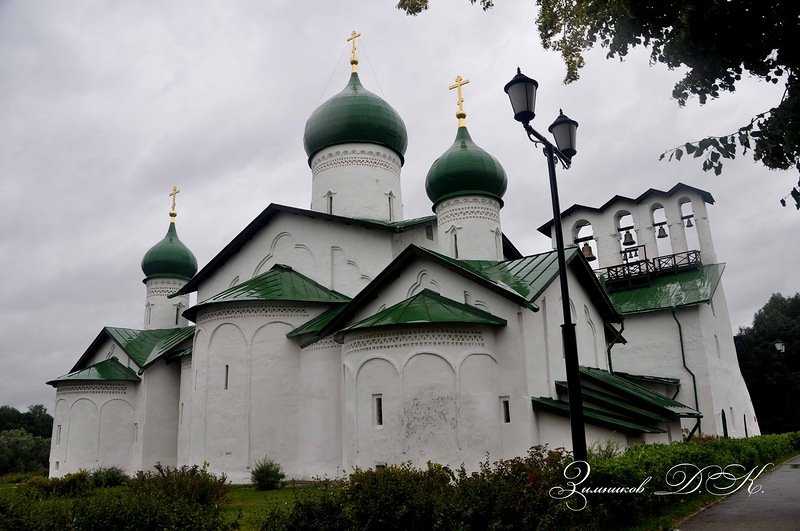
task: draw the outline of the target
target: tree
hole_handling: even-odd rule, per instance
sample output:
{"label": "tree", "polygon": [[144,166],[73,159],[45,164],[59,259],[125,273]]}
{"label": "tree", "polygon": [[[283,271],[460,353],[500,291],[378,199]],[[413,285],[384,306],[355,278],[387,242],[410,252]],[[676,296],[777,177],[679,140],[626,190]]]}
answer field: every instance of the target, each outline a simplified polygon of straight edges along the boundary
{"label": "tree", "polygon": [[[650,48],[651,61],[665,64],[668,68],[688,67],[689,71],[673,88],[672,95],[682,107],[691,96],[696,96],[701,105],[725,92],[733,92],[745,73],[772,83],[783,83],[785,88],[780,101],[765,104],[765,110],[752,117],[746,118],[737,130],[720,136],[710,136],[675,147],[661,154],[660,159],[679,160],[686,154],[702,160],[703,171],[722,172],[723,160],[749,153],[767,168],[787,170],[795,167],[800,173],[800,76],[800,3],[793,0],[773,0],[769,2],[755,2],[751,0],[536,0],[539,9],[537,24],[543,47],[560,52],[567,67],[565,83],[576,81],[585,62],[583,53],[598,44],[607,50],[607,58],[624,58],[633,47],[642,46]],[[428,0],[401,0],[397,7],[410,14],[417,14],[427,8]],[[788,193],[800,210],[800,181]],[[492,1],[480,1],[484,10],[492,7]]]}
{"label": "tree", "polygon": [[50,438],[52,431],[53,417],[48,414],[44,405],[38,404],[29,407],[27,412],[23,413],[11,406],[0,406],[0,431],[4,431],[18,429],[22,429],[36,436]]}
{"label": "tree", "polygon": [[46,471],[49,465],[50,438],[37,437],[22,429],[14,429],[0,432],[0,475],[12,472],[23,472]]}
{"label": "tree", "polygon": [[[741,370],[753,402],[762,432],[771,433],[800,430],[800,411],[796,402],[800,389],[800,293],[789,298],[775,293],[764,306],[755,314],[752,327],[742,327],[734,338]],[[777,339],[784,343],[783,351],[776,347]]]}

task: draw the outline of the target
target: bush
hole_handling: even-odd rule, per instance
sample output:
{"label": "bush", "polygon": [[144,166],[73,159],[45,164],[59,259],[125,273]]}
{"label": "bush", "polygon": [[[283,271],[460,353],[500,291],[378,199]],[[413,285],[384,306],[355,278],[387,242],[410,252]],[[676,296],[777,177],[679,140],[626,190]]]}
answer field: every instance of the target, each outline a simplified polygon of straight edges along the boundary
{"label": "bush", "polygon": [[270,510],[261,530],[346,529],[424,529],[443,530],[590,529],[619,528],[661,514],[698,494],[657,496],[650,494],[657,490],[673,490],[665,482],[667,470],[680,463],[691,463],[699,467],[737,463],[748,469],[774,462],[800,451],[800,432],[743,439],[703,438],[689,442],[639,445],[622,451],[609,445],[595,448],[590,454],[591,472],[585,486],[618,486],[637,487],[647,476],[652,476],[644,495],[589,495],[587,507],[581,511],[571,511],[563,501],[554,499],[548,494],[551,487],[565,484],[564,469],[572,460],[571,454],[562,449],[534,447],[524,457],[481,463],[478,471],[469,473],[462,468],[454,472],[443,466],[429,464],[425,470],[408,465],[390,466],[383,470],[355,470],[346,481],[325,484],[301,496],[291,508]]}
{"label": "bush", "polygon": [[179,468],[174,468],[157,464],[154,471],[140,471],[128,481],[129,488],[137,496],[162,496],[180,498],[203,506],[220,505],[225,501],[229,491],[229,486],[225,475],[216,476],[208,471],[207,466],[183,466]]}
{"label": "bush", "polygon": [[15,472],[24,472],[41,471],[46,473],[49,465],[50,439],[32,435],[23,429],[14,429],[0,432],[0,475]]}
{"label": "bush", "polygon": [[267,456],[256,461],[251,472],[251,480],[257,490],[272,490],[280,488],[285,477],[279,464],[271,460]]}
{"label": "bush", "polygon": [[119,486],[126,484],[129,478],[124,471],[117,467],[108,467],[106,468],[100,468],[91,472],[91,481],[94,488],[103,488]]}

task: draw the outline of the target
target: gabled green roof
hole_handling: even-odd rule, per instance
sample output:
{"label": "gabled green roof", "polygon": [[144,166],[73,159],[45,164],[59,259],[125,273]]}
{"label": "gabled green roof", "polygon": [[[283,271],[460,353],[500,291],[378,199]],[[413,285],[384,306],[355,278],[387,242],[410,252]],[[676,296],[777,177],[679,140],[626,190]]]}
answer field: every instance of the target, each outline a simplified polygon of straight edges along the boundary
{"label": "gabled green roof", "polygon": [[343,335],[349,332],[396,326],[410,326],[435,323],[442,324],[463,324],[497,326],[506,326],[506,320],[480,309],[442,296],[428,289],[424,289],[419,293],[401,302],[384,309],[339,331],[336,336],[337,340],[341,341]]}
{"label": "gabled green roof", "polygon": [[332,304],[341,304],[350,301],[349,297],[333,290],[327,288],[287,266],[280,264],[276,264],[268,271],[221,292],[201,302],[185,311],[183,315],[194,322],[198,309],[214,304],[220,303],[254,301],[283,301],[312,302]]}
{"label": "gabled green roof", "polygon": [[648,285],[631,289],[627,289],[611,292],[609,296],[618,312],[624,315],[663,310],[693,305],[710,301],[718,286],[724,269],[725,263],[702,265],[698,268],[654,277]]}
{"label": "gabled green roof", "polygon": [[[95,351],[106,339],[110,339],[122,349],[140,368],[144,368],[162,356],[170,354],[173,349],[185,340],[189,340],[193,336],[194,330],[193,326],[188,327],[161,329],[142,330],[117,327],[104,327],[70,371],[73,372],[83,368],[86,361],[91,358]],[[157,355],[152,356],[155,351]]]}
{"label": "gabled green roof", "polygon": [[63,376],[47,382],[48,385],[55,386],[60,383],[69,382],[98,381],[124,381],[139,382],[140,380],[135,371],[125,366],[115,357],[112,357],[80,370],[71,372]]}
{"label": "gabled green roof", "polygon": [[[543,292],[559,276],[559,271],[556,251],[550,251],[503,262],[467,260],[463,262],[484,276],[499,284],[510,287],[531,302],[536,301]],[[568,267],[572,267],[582,286],[587,292],[605,319],[611,321],[619,321],[620,317],[615,310],[605,290],[599,282],[594,273],[585,261],[577,247],[571,245],[565,249],[565,260]]]}
{"label": "gabled green roof", "polygon": [[[194,327],[190,326],[188,327],[176,328],[173,333],[165,336],[155,345],[145,361],[144,367],[148,366],[167,354],[174,354],[175,348],[185,341],[193,338],[194,332]],[[191,353],[191,343],[181,350],[188,349],[188,353]],[[186,355],[187,353],[182,354]]]}
{"label": "gabled green roof", "polygon": [[319,315],[287,333],[287,337],[294,338],[298,338],[301,346],[305,346],[314,342],[318,339],[319,332],[335,317],[347,306],[345,305],[337,305],[323,312]]}
{"label": "gabled green roof", "polygon": [[627,397],[632,403],[641,405],[645,407],[659,409],[681,417],[702,417],[700,412],[679,402],[663,396],[627,379],[603,370],[589,367],[580,367],[581,381],[585,379],[598,383],[602,386],[609,388]]}
{"label": "gabled green roof", "polygon": [[680,379],[676,378],[647,375],[634,374],[618,371],[614,371],[614,375],[630,380],[641,385],[644,383],[657,384],[671,386],[680,386]]}
{"label": "gabled green roof", "polygon": [[[644,424],[638,423],[632,419],[612,415],[596,408],[584,406],[583,410],[584,418],[588,423],[603,426],[628,432],[639,433],[663,433],[665,430]],[[546,397],[532,397],[532,402],[534,409],[545,410],[563,416],[569,416],[569,403],[567,402]]]}

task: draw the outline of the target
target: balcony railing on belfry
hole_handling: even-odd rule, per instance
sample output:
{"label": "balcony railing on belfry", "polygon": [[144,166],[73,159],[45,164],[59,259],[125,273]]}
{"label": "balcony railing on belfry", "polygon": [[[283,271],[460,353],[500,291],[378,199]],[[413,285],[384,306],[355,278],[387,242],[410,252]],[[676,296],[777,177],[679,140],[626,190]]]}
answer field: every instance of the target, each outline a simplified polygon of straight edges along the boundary
{"label": "balcony railing on belfry", "polygon": [[646,284],[651,278],[664,274],[696,268],[702,265],[700,251],[694,250],[647,259],[645,247],[642,245],[622,250],[623,263],[606,268],[602,275],[608,288],[623,288]]}

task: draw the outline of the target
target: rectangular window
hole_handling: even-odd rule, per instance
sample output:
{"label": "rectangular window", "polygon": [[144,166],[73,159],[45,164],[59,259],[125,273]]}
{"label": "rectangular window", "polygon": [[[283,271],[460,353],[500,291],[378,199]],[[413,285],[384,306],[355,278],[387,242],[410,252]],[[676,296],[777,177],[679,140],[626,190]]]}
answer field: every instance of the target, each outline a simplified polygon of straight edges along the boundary
{"label": "rectangular window", "polygon": [[60,445],[61,439],[62,427],[61,425],[57,425],[56,436],[56,445]]}
{"label": "rectangular window", "polygon": [[227,390],[229,385],[229,365],[225,365],[225,370],[224,385],[224,389]]}
{"label": "rectangular window", "polygon": [[501,403],[503,419],[503,423],[511,423],[510,416],[510,402],[508,397],[501,397]]}
{"label": "rectangular window", "polygon": [[138,441],[138,423],[134,423],[133,428],[134,426],[133,433],[133,441],[134,443]]}
{"label": "rectangular window", "polygon": [[59,471],[60,463],[61,462],[57,461],[55,463],[55,471]]}
{"label": "rectangular window", "polygon": [[454,258],[459,258],[458,239],[457,234],[454,230],[453,235],[453,240]]}
{"label": "rectangular window", "polygon": [[433,226],[431,225],[426,225],[425,230],[426,238],[429,240],[433,240]]}
{"label": "rectangular window", "polygon": [[381,471],[385,471],[387,466],[386,463],[376,463],[375,468],[375,470],[376,472]]}
{"label": "rectangular window", "polygon": [[392,221],[394,216],[393,209],[393,195],[389,194],[388,197],[388,207],[389,221]]}
{"label": "rectangular window", "polygon": [[374,411],[374,422],[377,427],[383,427],[383,408],[382,395],[380,394],[373,395]]}
{"label": "rectangular window", "polygon": [[181,307],[181,305],[179,304],[175,306],[175,323],[173,324],[177,325],[179,321],[179,314]]}
{"label": "rectangular window", "polygon": [[333,214],[333,196],[332,194],[327,196],[327,213],[329,214]]}

